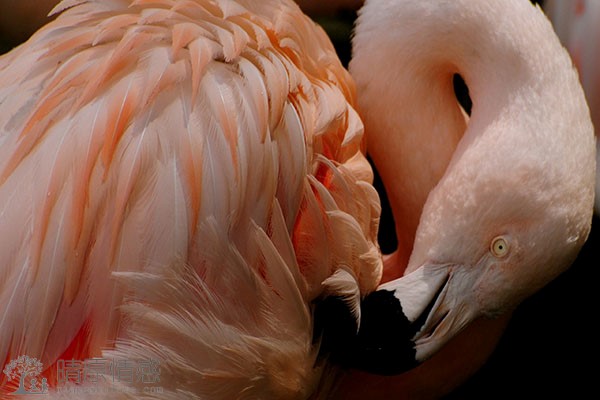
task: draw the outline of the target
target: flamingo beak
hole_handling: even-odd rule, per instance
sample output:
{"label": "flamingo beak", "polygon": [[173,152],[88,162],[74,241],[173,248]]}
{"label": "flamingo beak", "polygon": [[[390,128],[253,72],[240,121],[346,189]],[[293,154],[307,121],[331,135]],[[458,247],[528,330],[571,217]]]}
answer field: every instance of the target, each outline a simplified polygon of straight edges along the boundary
{"label": "flamingo beak", "polygon": [[424,265],[408,275],[384,284],[364,298],[361,307],[361,318],[360,327],[353,350],[355,356],[350,366],[369,372],[385,375],[395,375],[413,368],[434,354],[472,319],[459,292],[463,289],[453,283],[454,267],[450,265]]}

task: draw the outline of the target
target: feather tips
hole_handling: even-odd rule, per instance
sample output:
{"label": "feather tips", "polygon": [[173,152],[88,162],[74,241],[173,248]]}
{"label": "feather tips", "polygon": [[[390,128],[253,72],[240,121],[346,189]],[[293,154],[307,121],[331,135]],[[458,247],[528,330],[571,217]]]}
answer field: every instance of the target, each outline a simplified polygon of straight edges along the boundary
{"label": "feather tips", "polygon": [[[264,231],[254,224],[248,240],[260,249],[262,264],[266,269],[266,278],[261,277],[255,266],[249,265],[242,253],[228,242],[215,220],[209,220],[199,230],[200,234],[219,247],[205,254],[203,264],[214,266],[207,270],[208,275],[202,279],[186,265],[175,265],[152,274],[120,274],[116,277],[132,290],[124,312],[129,316],[128,337],[140,339],[121,341],[114,351],[106,352],[106,356],[130,359],[155,359],[161,362],[161,384],[167,392],[189,392],[197,396],[217,399],[266,397],[281,398],[304,398],[313,390],[319,370],[314,369],[316,354],[313,348],[308,306],[298,289],[292,265],[285,264]],[[161,346],[139,347],[141,343],[161,343]],[[227,265],[228,269],[215,274],[218,265]]]}

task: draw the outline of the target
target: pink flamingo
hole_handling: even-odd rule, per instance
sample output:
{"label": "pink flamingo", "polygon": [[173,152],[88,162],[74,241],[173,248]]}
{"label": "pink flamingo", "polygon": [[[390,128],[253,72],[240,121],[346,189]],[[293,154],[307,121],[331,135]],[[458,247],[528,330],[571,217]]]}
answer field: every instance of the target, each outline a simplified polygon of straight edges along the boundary
{"label": "pink flamingo", "polygon": [[[0,356],[9,361],[23,353],[40,359],[47,368],[50,386],[58,384],[52,374],[60,360],[97,357],[135,361],[161,359],[161,398],[303,398],[331,391],[332,366],[320,358],[313,334],[310,304],[325,294],[344,296],[357,316],[370,317],[372,310],[359,310],[357,302],[388,280],[376,293],[390,293],[419,332],[407,342],[416,344],[414,361],[425,363],[405,374],[383,379],[354,371],[341,382],[339,394],[359,396],[366,389],[370,398],[445,392],[479,366],[496,341],[513,306],[567,268],[588,235],[592,208],[595,154],[588,112],[575,75],[543,15],[524,1],[485,4],[463,0],[438,4],[416,0],[367,2],[358,25],[352,71],[359,90],[359,110],[365,122],[369,145],[392,201],[399,240],[399,250],[382,262],[375,239],[380,209],[364,150],[361,121],[354,110],[354,83],[338,61],[326,36],[290,1],[65,0],[54,9],[58,17],[0,60],[0,255]],[[387,357],[403,340],[385,342],[381,352],[354,363],[361,368],[400,370],[411,360]],[[465,76],[475,104],[470,120],[457,104],[450,84],[455,73]],[[359,334],[358,352],[372,345]],[[457,354],[455,370],[443,364]],[[525,38],[518,34],[526,27],[533,32]],[[361,333],[370,327],[363,317]],[[143,391],[143,381],[130,384]]]}

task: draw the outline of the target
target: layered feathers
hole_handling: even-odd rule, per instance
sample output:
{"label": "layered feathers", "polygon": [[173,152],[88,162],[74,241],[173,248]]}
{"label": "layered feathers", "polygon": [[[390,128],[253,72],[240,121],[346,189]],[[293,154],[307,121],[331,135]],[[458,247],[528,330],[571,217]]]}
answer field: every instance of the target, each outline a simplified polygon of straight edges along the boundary
{"label": "layered feathers", "polygon": [[[379,206],[369,165],[362,154],[362,125],[352,106],[354,101],[353,86],[324,33],[291,2],[269,1],[88,1],[64,1],[55,8],[58,18],[37,32],[28,42],[0,58],[0,237],[0,357],[9,360],[23,354],[41,359],[51,378],[58,359],[82,359],[109,354],[131,359],[153,355],[165,360],[165,376],[178,377],[171,396],[241,397],[264,390],[280,397],[305,397],[318,380],[309,303],[323,291],[321,283],[342,266],[352,271],[363,294],[374,289],[381,276],[381,262],[376,242]],[[223,377],[213,371],[234,364],[237,376]],[[277,367],[293,361],[298,367],[285,373]],[[237,382],[224,392],[223,379]],[[182,337],[190,338],[189,346],[180,346]]]}

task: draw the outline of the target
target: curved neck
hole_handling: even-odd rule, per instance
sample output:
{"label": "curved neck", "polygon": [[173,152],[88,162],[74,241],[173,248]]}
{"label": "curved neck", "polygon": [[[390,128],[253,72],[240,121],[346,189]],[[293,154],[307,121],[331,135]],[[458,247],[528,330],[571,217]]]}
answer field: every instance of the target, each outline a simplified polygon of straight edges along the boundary
{"label": "curved neck", "polygon": [[[541,37],[553,32],[543,14],[525,1],[480,2],[461,0],[431,2],[419,0],[393,1],[379,0],[367,2],[360,15],[354,41],[354,56],[350,66],[359,94],[359,110],[365,122],[369,151],[382,178],[393,210],[399,244],[398,251],[388,263],[394,265],[395,270],[387,273],[386,280],[402,274],[409,258],[423,207],[429,194],[449,168],[450,163],[460,158],[462,151],[495,121],[525,86],[534,87],[540,73],[548,68],[544,55],[547,44]],[[472,119],[468,122],[455,97],[452,82],[454,73],[460,74],[468,85],[473,102]],[[537,26],[532,29],[532,19]]]}

